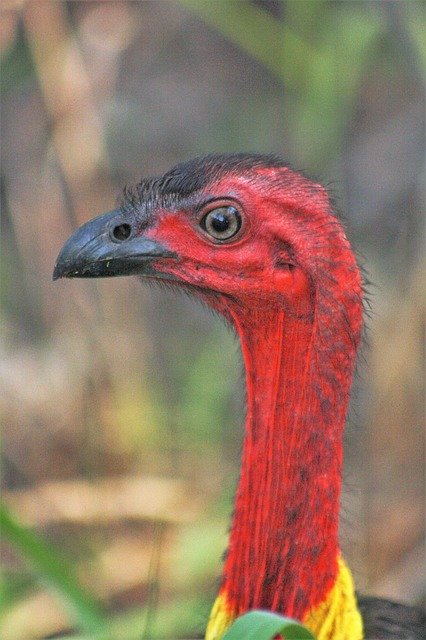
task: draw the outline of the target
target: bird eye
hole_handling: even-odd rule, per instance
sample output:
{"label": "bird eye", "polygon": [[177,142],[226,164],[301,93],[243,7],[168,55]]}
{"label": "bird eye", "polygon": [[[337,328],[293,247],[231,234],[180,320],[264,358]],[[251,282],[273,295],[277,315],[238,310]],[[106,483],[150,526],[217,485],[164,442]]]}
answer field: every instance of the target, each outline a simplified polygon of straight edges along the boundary
{"label": "bird eye", "polygon": [[122,242],[126,240],[130,237],[131,233],[131,226],[126,223],[122,223],[113,227],[110,233],[111,233],[112,239],[117,242]]}
{"label": "bird eye", "polygon": [[201,221],[201,228],[210,236],[216,240],[221,241],[225,241],[235,236],[241,227],[242,222],[241,217],[237,209],[231,205],[214,209],[208,212]]}

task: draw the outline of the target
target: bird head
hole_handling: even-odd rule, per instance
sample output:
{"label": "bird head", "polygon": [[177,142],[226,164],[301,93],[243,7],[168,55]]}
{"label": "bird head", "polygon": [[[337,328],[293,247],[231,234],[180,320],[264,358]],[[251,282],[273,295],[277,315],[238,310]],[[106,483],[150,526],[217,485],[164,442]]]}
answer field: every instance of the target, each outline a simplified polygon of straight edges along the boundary
{"label": "bird head", "polygon": [[341,225],[332,213],[326,190],[293,170],[276,157],[251,154],[213,155],[179,164],[162,176],[144,180],[134,188],[125,191],[121,207],[85,223],[69,238],[58,257],[53,277],[85,278],[111,276],[136,275],[180,286],[203,298],[226,316],[235,316],[229,309],[280,305],[307,315],[312,312],[315,289],[326,273],[339,281],[345,280],[345,288],[359,288],[359,273]]}

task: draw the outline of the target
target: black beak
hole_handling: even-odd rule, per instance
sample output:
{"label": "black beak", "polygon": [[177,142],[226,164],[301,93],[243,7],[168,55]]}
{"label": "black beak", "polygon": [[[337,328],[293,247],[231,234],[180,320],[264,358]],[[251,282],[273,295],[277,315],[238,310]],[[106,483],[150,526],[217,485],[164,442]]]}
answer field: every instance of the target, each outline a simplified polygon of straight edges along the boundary
{"label": "black beak", "polygon": [[178,258],[177,254],[169,250],[157,242],[136,234],[135,223],[127,219],[119,209],[95,218],[77,229],[64,245],[57,259],[53,274],[53,280],[64,277],[72,278],[76,277],[83,278],[106,277],[128,275],[156,275],[151,265],[153,260],[164,258]]}

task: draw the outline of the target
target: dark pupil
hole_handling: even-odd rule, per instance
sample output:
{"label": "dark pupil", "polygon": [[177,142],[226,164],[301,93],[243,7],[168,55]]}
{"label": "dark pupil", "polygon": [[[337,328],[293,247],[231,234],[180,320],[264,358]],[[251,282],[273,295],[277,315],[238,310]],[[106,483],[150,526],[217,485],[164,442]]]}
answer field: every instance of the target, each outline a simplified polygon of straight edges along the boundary
{"label": "dark pupil", "polygon": [[212,215],[211,225],[212,229],[218,233],[225,232],[229,227],[230,221],[229,216],[222,213],[216,213]]}
{"label": "dark pupil", "polygon": [[116,240],[123,241],[129,238],[129,237],[131,233],[131,228],[129,224],[125,223],[118,225],[113,229],[113,235]]}

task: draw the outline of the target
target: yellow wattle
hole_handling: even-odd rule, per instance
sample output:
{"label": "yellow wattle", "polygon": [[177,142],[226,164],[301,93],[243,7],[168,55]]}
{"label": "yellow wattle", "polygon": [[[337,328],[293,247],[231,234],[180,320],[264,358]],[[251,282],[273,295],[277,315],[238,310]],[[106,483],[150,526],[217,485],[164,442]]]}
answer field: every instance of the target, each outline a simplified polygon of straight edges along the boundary
{"label": "yellow wattle", "polygon": [[224,634],[236,617],[229,608],[226,598],[226,594],[223,592],[217,596],[210,614],[205,636],[205,640],[221,640]]}
{"label": "yellow wattle", "polygon": [[[362,620],[357,605],[352,576],[343,559],[339,556],[338,563],[338,572],[335,583],[326,596],[324,601],[307,612],[301,622],[312,632],[317,640],[363,640]],[[236,617],[228,605],[225,591],[218,595],[211,612],[206,631],[205,640],[221,640],[227,629]]]}
{"label": "yellow wattle", "polygon": [[363,634],[362,618],[358,609],[352,576],[344,560],[339,556],[338,563],[338,572],[335,583],[328,593],[323,602],[307,612],[302,621],[305,626],[312,632],[317,640],[362,640]]}

